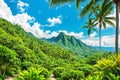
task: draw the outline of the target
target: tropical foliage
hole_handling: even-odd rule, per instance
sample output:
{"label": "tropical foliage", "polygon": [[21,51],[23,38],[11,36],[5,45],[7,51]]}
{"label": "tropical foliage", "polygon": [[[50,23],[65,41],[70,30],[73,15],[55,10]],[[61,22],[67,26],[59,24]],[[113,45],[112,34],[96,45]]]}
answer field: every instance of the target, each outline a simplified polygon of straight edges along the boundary
{"label": "tropical foliage", "polygon": [[50,44],[39,39],[35,37],[29,33],[25,32],[19,25],[14,25],[9,22],[5,20],[0,18],[0,80],[5,80],[6,76],[13,76],[15,80],[50,80],[50,75],[53,74],[54,74],[55,78],[59,80],[111,80],[109,79],[115,80],[120,79],[120,74],[119,76],[120,70],[120,57],[117,58],[116,59],[114,54],[110,54],[109,52],[104,53],[103,55],[103,59],[102,60],[98,60],[100,59],[100,55],[99,53],[95,53],[84,57],[80,56],[79,57],[75,55],[70,51],[59,47],[53,44]]}
{"label": "tropical foliage", "polygon": [[[21,73],[19,75],[16,79],[17,80],[47,80],[44,78],[46,77],[50,77],[49,76],[47,73],[49,72],[43,72],[43,70],[41,69],[37,69],[32,67],[27,70],[25,70]],[[45,75],[46,73],[47,75]],[[45,76],[45,77],[44,77],[44,76]]]}

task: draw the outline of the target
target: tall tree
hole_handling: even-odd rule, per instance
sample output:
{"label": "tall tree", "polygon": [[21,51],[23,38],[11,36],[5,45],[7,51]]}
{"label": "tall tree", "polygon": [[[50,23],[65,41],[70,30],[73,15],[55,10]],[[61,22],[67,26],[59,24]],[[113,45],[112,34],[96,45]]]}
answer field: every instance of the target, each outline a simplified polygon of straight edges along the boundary
{"label": "tall tree", "polygon": [[113,0],[113,1],[116,6],[116,30],[115,43],[115,47],[116,55],[118,58],[118,54],[119,42],[118,44],[119,40],[119,13],[120,7],[119,9],[120,5],[120,0]]}
{"label": "tall tree", "polygon": [[[110,15],[112,11],[113,8],[112,3],[110,0],[103,0],[102,3],[96,4],[96,1],[93,1],[91,0],[89,4],[85,6],[82,12],[81,11],[81,15],[82,17],[86,15],[85,14],[89,13],[89,16],[92,17],[93,16],[94,21],[93,21],[95,25],[92,25],[92,27],[97,25],[98,25],[99,31],[99,43],[101,56],[102,59],[101,45],[101,30],[102,28],[106,28],[107,23],[108,24],[112,26],[114,26],[113,22],[111,21],[115,19],[114,17],[110,17],[107,15]],[[90,27],[86,27],[90,29],[87,30],[89,30],[92,28]],[[88,8],[90,9],[87,9]]]}

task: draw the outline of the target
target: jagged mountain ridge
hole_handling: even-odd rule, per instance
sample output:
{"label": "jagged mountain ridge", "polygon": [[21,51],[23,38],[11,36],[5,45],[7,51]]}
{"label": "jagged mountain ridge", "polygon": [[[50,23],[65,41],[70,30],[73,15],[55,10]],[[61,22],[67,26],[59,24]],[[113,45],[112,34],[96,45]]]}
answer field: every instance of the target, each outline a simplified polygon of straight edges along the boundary
{"label": "jagged mountain ridge", "polygon": [[61,47],[69,50],[76,54],[80,54],[85,55],[91,54],[95,52],[95,49],[90,46],[88,46],[81,41],[82,40],[77,39],[73,36],[69,36],[62,32],[61,31],[57,37],[53,37],[49,39],[46,39],[46,41],[48,41],[50,43],[55,44]]}

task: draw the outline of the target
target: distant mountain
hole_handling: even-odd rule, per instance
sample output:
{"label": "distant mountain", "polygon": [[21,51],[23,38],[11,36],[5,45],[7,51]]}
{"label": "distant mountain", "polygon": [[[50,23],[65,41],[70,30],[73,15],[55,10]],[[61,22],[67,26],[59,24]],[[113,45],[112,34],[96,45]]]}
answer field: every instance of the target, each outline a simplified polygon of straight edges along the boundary
{"label": "distant mountain", "polygon": [[94,53],[96,50],[93,48],[89,46],[88,46],[81,41],[72,36],[69,36],[62,32],[61,31],[57,37],[50,38],[52,39],[47,39],[46,41],[50,43],[55,44],[61,47],[69,50],[76,54],[81,55],[81,54],[85,56],[86,55],[88,55]]}

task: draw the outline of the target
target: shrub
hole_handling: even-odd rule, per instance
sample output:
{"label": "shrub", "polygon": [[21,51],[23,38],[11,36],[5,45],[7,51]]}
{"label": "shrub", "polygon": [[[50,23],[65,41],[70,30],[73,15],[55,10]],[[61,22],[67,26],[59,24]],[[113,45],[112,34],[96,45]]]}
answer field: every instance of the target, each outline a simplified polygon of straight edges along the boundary
{"label": "shrub", "polygon": [[71,71],[63,72],[61,75],[61,79],[64,80],[72,80],[70,79],[75,80],[79,80],[84,78],[84,73],[82,71],[74,70],[69,70]]}
{"label": "shrub", "polygon": [[53,69],[53,73],[56,78],[60,78],[62,73],[65,71],[65,68],[61,67],[57,67]]}
{"label": "shrub", "polygon": [[103,77],[104,76],[99,75],[95,75],[93,76],[89,76],[84,80],[104,80]]}
{"label": "shrub", "polygon": [[[33,67],[29,68],[28,70],[24,70],[22,73],[19,74],[19,76],[16,78],[16,80],[46,80],[47,78],[44,77],[48,77],[48,74],[47,73],[49,73],[47,70],[47,69],[42,69],[42,68],[40,69],[40,68],[39,69],[33,68]],[[47,72],[47,73],[46,72]]]}
{"label": "shrub", "polygon": [[96,67],[98,68],[98,71],[95,73],[99,74],[100,70],[101,71],[104,78],[104,79],[108,79],[108,75],[109,77],[111,73],[112,74],[116,76],[120,76],[119,72],[120,74],[120,54],[117,59],[116,56],[110,56],[107,58],[105,58],[101,60],[99,60],[95,66]]}
{"label": "shrub", "polygon": [[[4,46],[1,46],[0,44],[0,66],[1,64],[0,69],[0,75],[5,75],[3,76],[7,75],[11,76],[14,75],[15,71],[16,73],[18,69],[19,71],[18,67],[19,68],[20,61],[17,57],[17,54],[15,53],[16,52]],[[16,65],[17,65],[17,66],[16,67]]]}
{"label": "shrub", "polygon": [[84,76],[87,77],[89,75],[94,75],[94,73],[92,72],[96,71],[96,68],[95,67],[88,64],[82,64],[81,66],[77,68],[79,70],[84,72]]}
{"label": "shrub", "polygon": [[45,68],[39,68],[41,69],[41,73],[39,74],[44,75],[45,78],[49,78],[50,76],[50,75],[49,71]]}

